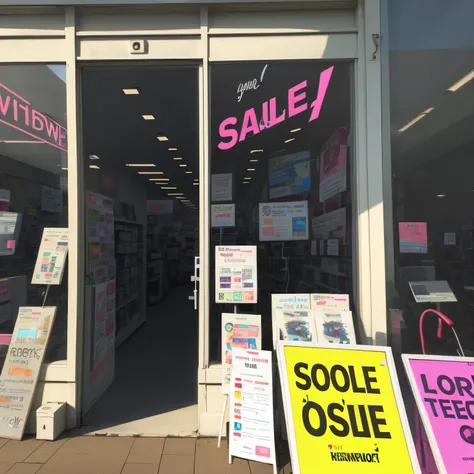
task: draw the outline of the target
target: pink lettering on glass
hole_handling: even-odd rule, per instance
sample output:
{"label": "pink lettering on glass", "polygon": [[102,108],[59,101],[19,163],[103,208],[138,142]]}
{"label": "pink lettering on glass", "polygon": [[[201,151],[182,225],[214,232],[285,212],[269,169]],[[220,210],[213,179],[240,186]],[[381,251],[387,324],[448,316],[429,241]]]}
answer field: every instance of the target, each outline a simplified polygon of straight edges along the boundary
{"label": "pink lettering on glass", "polygon": [[278,107],[276,96],[262,103],[261,108],[262,114],[259,122],[254,107],[245,111],[240,125],[237,117],[229,117],[223,120],[219,127],[219,135],[221,140],[218,144],[218,148],[222,150],[228,150],[232,148],[239,142],[245,141],[249,135],[255,135],[266,129],[283,122],[287,119],[302,113],[311,108],[310,122],[319,118],[322,109],[334,68],[333,66],[321,72],[320,76],[316,98],[309,105],[307,99],[307,93],[308,81],[303,81],[290,88],[287,95],[287,108]]}
{"label": "pink lettering on glass", "polygon": [[67,151],[67,129],[46,115],[33,108],[29,102],[18,94],[0,82],[0,122],[8,126],[40,141],[63,151]]}

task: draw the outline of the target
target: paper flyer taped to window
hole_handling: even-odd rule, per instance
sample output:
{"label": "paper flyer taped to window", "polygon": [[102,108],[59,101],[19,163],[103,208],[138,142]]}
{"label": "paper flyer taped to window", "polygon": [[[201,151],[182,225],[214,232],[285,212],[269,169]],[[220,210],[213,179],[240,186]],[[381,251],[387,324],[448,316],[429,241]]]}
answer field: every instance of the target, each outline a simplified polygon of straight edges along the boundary
{"label": "paper flyer taped to window", "polygon": [[68,228],[45,228],[42,237],[33,274],[32,284],[36,284],[57,285],[61,284],[65,266],[68,250]]}
{"label": "paper flyer taped to window", "polygon": [[215,272],[215,302],[223,304],[227,303],[240,304],[257,304],[258,296],[257,263],[257,250],[256,246],[246,246],[232,247],[216,246],[215,263],[216,267]]}

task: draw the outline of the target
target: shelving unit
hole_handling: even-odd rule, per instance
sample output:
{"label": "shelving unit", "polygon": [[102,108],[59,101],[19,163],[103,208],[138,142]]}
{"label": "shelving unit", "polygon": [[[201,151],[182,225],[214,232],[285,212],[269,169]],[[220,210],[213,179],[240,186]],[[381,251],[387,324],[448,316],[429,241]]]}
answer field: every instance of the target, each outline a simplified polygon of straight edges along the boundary
{"label": "shelving unit", "polygon": [[118,347],[124,342],[144,323],[146,319],[141,292],[144,278],[143,269],[143,227],[140,223],[120,218],[115,218],[115,235],[116,275],[116,347]]}
{"label": "shelving unit", "polygon": [[148,255],[147,262],[147,304],[150,306],[160,301],[161,301],[166,290],[167,284],[163,255],[159,252],[152,252]]}

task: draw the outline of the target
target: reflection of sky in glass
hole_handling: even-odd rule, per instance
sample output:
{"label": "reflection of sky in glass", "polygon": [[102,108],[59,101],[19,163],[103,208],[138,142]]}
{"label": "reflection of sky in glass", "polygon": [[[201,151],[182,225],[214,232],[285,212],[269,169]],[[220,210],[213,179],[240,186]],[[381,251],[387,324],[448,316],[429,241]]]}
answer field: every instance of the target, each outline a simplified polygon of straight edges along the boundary
{"label": "reflection of sky in glass", "polygon": [[48,68],[59,78],[64,82],[66,82],[66,66],[62,64],[51,64],[53,65],[48,65]]}

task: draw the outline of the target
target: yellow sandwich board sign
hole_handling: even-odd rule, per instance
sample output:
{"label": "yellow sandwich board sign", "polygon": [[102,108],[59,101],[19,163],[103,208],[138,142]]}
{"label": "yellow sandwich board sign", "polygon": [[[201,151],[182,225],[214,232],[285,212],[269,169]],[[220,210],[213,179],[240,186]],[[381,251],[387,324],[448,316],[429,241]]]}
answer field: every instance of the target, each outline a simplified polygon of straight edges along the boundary
{"label": "yellow sandwich board sign", "polygon": [[357,474],[384,473],[420,473],[413,442],[410,432],[390,348],[370,346],[320,346],[297,342],[279,341],[278,360],[283,389],[284,406],[290,445],[293,474],[346,473]]}

